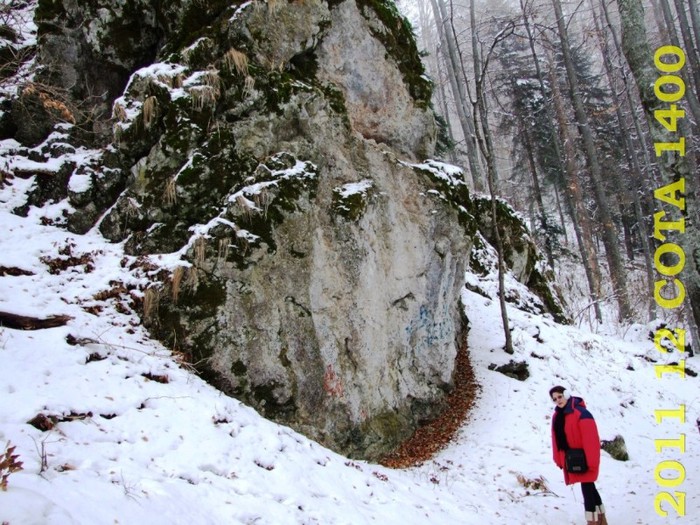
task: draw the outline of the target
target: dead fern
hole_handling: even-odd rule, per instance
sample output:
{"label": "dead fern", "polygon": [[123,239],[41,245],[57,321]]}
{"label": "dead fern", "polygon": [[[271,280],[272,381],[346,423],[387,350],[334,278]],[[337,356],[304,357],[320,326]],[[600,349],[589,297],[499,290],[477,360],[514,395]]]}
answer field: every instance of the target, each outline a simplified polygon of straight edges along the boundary
{"label": "dead fern", "polygon": [[521,473],[517,473],[516,478],[520,484],[526,489],[526,494],[529,495],[533,492],[540,494],[547,494],[552,492],[547,485],[545,478],[541,476],[533,478],[528,478]]}
{"label": "dead fern", "polygon": [[19,455],[14,453],[16,447],[10,445],[12,444],[8,441],[6,445],[4,453],[0,455],[0,490],[7,491],[9,475],[23,470],[23,462],[18,461]]}
{"label": "dead fern", "polygon": [[69,100],[67,94],[62,92],[55,88],[43,84],[33,83],[27,83],[21,91],[21,100],[26,100],[30,98],[36,98],[46,111],[59,121],[68,122],[72,124],[76,124],[76,119],[73,110],[68,108]]}

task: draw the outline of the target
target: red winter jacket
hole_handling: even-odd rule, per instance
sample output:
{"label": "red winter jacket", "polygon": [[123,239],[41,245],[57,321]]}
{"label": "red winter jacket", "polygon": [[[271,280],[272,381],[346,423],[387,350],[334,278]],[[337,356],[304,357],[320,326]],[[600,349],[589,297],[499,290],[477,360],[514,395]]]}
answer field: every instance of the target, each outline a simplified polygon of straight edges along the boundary
{"label": "red winter jacket", "polygon": [[592,416],[585,406],[583,399],[571,396],[563,410],[565,417],[565,434],[570,448],[583,448],[587,460],[588,470],[584,473],[568,473],[565,468],[565,452],[557,447],[554,429],[554,418],[558,416],[556,410],[552,418],[552,428],[551,433],[554,462],[564,471],[564,480],[567,485],[582,482],[595,482],[598,476],[600,461],[600,441],[596,423]]}

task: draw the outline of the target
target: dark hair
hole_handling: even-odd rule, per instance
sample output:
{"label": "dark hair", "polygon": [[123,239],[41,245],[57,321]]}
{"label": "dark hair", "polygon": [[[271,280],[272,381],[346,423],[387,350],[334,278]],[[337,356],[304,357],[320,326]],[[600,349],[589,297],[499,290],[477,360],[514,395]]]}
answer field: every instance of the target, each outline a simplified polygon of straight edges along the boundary
{"label": "dark hair", "polygon": [[565,389],[566,391],[565,387],[559,385],[552,387],[549,391],[549,395],[551,399],[553,393],[557,393],[564,394]]}

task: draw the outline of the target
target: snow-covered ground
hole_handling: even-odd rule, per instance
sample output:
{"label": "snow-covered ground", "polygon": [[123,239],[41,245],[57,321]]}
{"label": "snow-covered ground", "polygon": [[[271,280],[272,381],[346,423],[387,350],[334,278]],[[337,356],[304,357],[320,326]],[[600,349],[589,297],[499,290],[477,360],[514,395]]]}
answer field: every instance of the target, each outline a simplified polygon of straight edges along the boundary
{"label": "snow-covered ground", "polygon": [[[0,491],[0,523],[14,525],[47,524],[365,524],[575,524],[584,522],[580,487],[565,487],[560,470],[551,462],[549,387],[561,383],[585,399],[598,423],[602,439],[624,436],[631,460],[619,463],[604,452],[599,485],[611,525],[696,523],[700,514],[700,451],[698,377],[656,379],[651,359],[673,361],[678,355],[660,355],[648,337],[649,327],[634,326],[625,331],[625,341],[556,324],[549,318],[509,307],[516,353],[511,357],[504,352],[495,278],[466,277],[482,294],[464,290],[463,298],[470,321],[469,348],[481,394],[454,441],[434,459],[418,467],[399,471],[339,456],[291,430],[263,419],[254,410],[218,392],[184,367],[168,351],[150,338],[135,316],[117,305],[117,299],[99,296],[121,282],[125,287],[138,286],[143,276],[130,270],[121,245],[107,243],[97,232],[76,236],[56,227],[43,225],[42,217],[58,217],[65,205],[53,204],[20,217],[9,211],[24,202],[32,180],[13,178],[0,191],[0,267],[20,269],[27,275],[0,275],[0,311],[36,316],[67,315],[73,318],[63,327],[24,331],[0,326],[0,455],[9,441],[24,469],[7,477],[7,491]],[[654,477],[655,466],[667,459],[679,459],[685,469],[685,479],[676,490],[686,494],[684,518],[663,518],[654,511],[655,496],[662,491]],[[528,361],[530,376],[524,383],[488,369],[514,359]],[[672,449],[656,454],[655,439],[675,438],[686,434],[685,454]],[[654,410],[675,408],[686,405],[685,424],[671,418],[657,425]],[[59,421],[51,431],[42,431],[27,423],[40,413]],[[12,156],[13,143],[1,144],[7,169],[22,161]],[[49,272],[70,255],[81,263]],[[545,482],[526,488],[526,480]],[[688,367],[699,369],[692,357]]]}
{"label": "snow-covered ground", "polygon": [[[553,407],[546,392],[556,383],[585,398],[604,440],[623,435],[631,460],[619,463],[604,452],[599,486],[611,525],[700,524],[700,434],[695,422],[700,415],[699,377],[656,379],[652,360],[672,362],[678,354],[661,355],[648,338],[648,326],[608,327],[585,322],[585,312],[577,318],[582,328],[559,326],[546,317],[509,307],[516,355],[505,354],[494,277],[465,276],[483,295],[464,290],[463,299],[470,322],[469,348],[481,392],[473,410],[452,443],[432,460],[412,469],[394,470],[337,455],[287,428],[269,422],[248,407],[209,386],[148,335],[135,316],[108,293],[120,284],[137,294],[145,276],[129,269],[133,259],[124,256],[121,245],[109,244],[96,232],[76,236],[46,223],[61,216],[67,204],[53,203],[22,217],[9,212],[26,201],[26,191],[34,181],[15,178],[0,184],[0,312],[35,316],[68,315],[72,319],[63,327],[24,331],[0,326],[0,466],[7,446],[11,446],[23,469],[9,474],[1,466],[0,525],[262,524],[397,524],[564,525],[585,523],[579,487],[565,487],[560,470],[551,461],[549,426]],[[654,471],[663,460],[680,460],[686,476],[677,488],[660,488]],[[9,172],[22,167],[55,172],[65,158],[31,168],[13,156],[14,142],[0,142],[0,169]],[[685,517],[675,517],[668,502],[662,508],[671,515],[664,519],[654,510],[655,495],[667,490],[685,493]],[[513,359],[529,363],[530,376],[524,383],[489,369]],[[657,424],[654,410],[675,408],[686,405],[685,423],[671,418]],[[656,453],[654,440],[678,438],[685,434],[685,453],[672,448]],[[35,29],[29,14],[36,4],[31,2],[22,14],[26,43],[31,43]],[[27,423],[41,413],[57,422],[52,429],[44,432]],[[78,164],[96,152],[70,152]],[[571,269],[567,288],[584,281]],[[528,293],[509,280],[525,303]],[[168,267],[172,255],[153,262]],[[698,371],[697,358],[688,359],[688,366]],[[0,96],[15,88],[1,84]],[[668,479],[675,473],[666,469],[659,474]],[[8,268],[24,270],[12,276]],[[58,264],[72,257],[75,264]]]}

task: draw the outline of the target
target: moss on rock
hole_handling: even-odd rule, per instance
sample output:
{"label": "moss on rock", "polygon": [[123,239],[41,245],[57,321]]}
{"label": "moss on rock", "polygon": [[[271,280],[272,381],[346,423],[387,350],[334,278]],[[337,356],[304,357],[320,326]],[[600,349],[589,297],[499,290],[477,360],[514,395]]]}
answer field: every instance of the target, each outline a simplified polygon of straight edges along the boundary
{"label": "moss on rock", "polygon": [[366,209],[371,198],[373,185],[370,180],[365,180],[358,183],[347,184],[340,188],[333,189],[333,211],[338,215],[355,222],[359,221]]}
{"label": "moss on rock", "polygon": [[375,37],[382,42],[402,74],[409,91],[418,108],[428,108],[432,95],[433,85],[426,75],[410,22],[400,14],[394,2],[390,0],[356,0],[363,15],[371,21],[370,16],[366,9],[370,9],[381,22],[386,30],[384,31],[370,23],[370,27]]}

